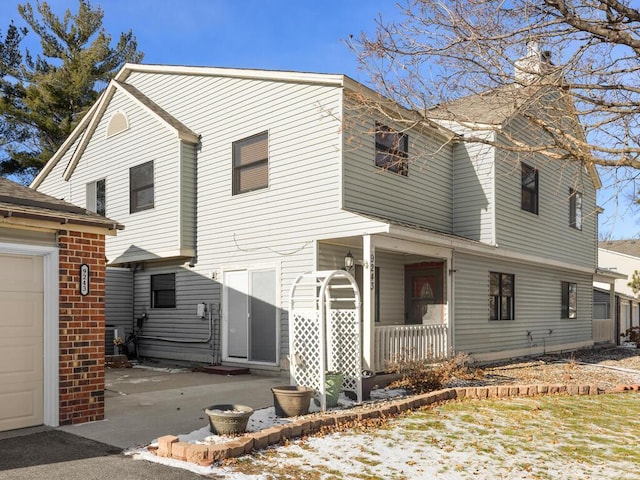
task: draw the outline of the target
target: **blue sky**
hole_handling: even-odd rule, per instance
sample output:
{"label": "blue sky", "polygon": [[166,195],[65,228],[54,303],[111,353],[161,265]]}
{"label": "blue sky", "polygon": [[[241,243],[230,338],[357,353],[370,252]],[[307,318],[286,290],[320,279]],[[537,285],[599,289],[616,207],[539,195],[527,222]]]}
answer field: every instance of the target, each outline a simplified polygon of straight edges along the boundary
{"label": "blue sky", "polygon": [[[345,74],[363,83],[367,83],[367,73],[360,72],[354,55],[344,43],[350,34],[357,35],[363,31],[372,33],[375,29],[375,20],[380,15],[386,20],[399,17],[399,11],[393,0],[181,0],[90,0],[93,5],[101,5],[105,13],[104,26],[115,39],[120,32],[132,30],[137,37],[139,49],[146,54],[143,63],[273,69]],[[640,237],[640,222],[637,209],[629,207],[635,189],[627,184],[627,189],[616,195],[617,188],[605,188],[599,193],[598,204],[606,210],[601,216],[600,231],[611,235],[615,238]],[[22,1],[0,0],[0,29],[4,32],[10,19],[22,23],[16,8]],[[46,0],[59,16],[67,9],[77,10],[77,0]],[[612,183],[608,175],[603,175],[603,184]]]}

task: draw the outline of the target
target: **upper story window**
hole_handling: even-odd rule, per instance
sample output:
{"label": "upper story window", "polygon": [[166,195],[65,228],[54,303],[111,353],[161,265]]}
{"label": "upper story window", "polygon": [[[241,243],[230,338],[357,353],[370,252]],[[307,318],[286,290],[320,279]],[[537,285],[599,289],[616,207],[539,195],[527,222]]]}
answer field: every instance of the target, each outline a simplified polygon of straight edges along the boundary
{"label": "upper story window", "polygon": [[500,273],[496,272],[490,272],[489,287],[490,320],[512,320],[515,318],[514,313],[514,303],[515,278],[513,274]]}
{"label": "upper story window", "polygon": [[130,168],[130,214],[152,208],[154,207],[154,169],[153,160],[143,164]]}
{"label": "upper story window", "polygon": [[562,318],[574,319],[577,318],[577,284],[568,282],[561,282],[561,286],[562,292],[561,291],[562,301]]}
{"label": "upper story window", "polygon": [[570,209],[569,207],[570,214],[569,223],[571,227],[581,230],[582,228],[582,195],[580,192],[570,188],[569,192],[570,194],[569,203],[570,201]]}
{"label": "upper story window", "polygon": [[521,163],[521,209],[538,215],[538,170],[524,163]]}
{"label": "upper story window", "polygon": [[384,125],[376,123],[375,140],[375,165],[381,168],[404,176],[408,176],[408,135],[395,131]]}
{"label": "upper story window", "polygon": [[86,184],[86,208],[100,215],[105,216],[106,214],[106,188],[105,179],[102,179]]}
{"label": "upper story window", "polygon": [[239,194],[268,187],[268,132],[264,132],[235,142],[233,142],[233,195]]}
{"label": "upper story window", "polygon": [[151,276],[151,308],[176,308],[176,302],[175,273],[171,273],[167,274],[159,274]]}

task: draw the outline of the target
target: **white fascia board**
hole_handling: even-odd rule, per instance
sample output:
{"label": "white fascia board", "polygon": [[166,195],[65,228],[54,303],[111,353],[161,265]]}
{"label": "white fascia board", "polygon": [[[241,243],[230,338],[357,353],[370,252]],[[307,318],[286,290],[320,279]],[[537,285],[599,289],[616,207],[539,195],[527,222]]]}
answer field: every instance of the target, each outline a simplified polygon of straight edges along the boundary
{"label": "white fascia board", "polygon": [[419,231],[404,227],[391,225],[389,233],[394,236],[397,235],[401,238],[411,239],[449,248],[462,253],[468,253],[489,258],[494,258],[502,260],[547,267],[558,269],[591,274],[595,274],[596,269],[577,265],[537,256],[512,251],[470,240],[460,239],[437,234],[438,233]]}
{"label": "white fascia board", "polygon": [[93,117],[104,95],[104,91],[98,99],[89,110],[76,127],[45,165],[30,185],[30,188],[36,189],[48,175],[64,155],[79,136],[86,128]]}
{"label": "white fascia board", "polygon": [[284,71],[231,68],[191,66],[163,65],[131,64],[127,62],[114,79],[118,81],[123,81],[133,72],[164,74],[175,74],[199,76],[214,76],[277,81],[332,85],[339,86],[343,86],[344,75],[340,74],[330,74]]}

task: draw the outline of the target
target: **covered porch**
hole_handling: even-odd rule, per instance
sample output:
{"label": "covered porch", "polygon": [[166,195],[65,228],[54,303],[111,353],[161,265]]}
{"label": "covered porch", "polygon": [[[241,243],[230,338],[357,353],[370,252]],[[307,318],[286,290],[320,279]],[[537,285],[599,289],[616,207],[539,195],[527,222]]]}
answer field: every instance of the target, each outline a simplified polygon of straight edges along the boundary
{"label": "covered porch", "polygon": [[355,278],[362,298],[361,312],[363,368],[376,372],[386,371],[388,364],[400,356],[414,358],[445,358],[453,347],[451,328],[452,282],[451,277],[452,249],[385,234],[366,235],[325,240],[317,242],[317,270],[345,269]]}

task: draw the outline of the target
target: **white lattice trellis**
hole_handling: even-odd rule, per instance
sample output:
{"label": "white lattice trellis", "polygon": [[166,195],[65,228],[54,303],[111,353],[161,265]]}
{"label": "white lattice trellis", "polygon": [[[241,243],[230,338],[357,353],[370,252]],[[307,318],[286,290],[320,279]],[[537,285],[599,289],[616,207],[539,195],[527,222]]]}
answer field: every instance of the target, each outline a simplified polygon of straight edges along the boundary
{"label": "white lattice trellis", "polygon": [[291,289],[289,318],[290,370],[292,381],[296,384],[315,388],[319,395],[322,408],[326,407],[325,375],[328,370],[344,374],[343,390],[353,392],[359,402],[362,398],[362,357],[360,311],[360,295],[356,282],[350,274],[341,270],[308,273],[298,276]]}

